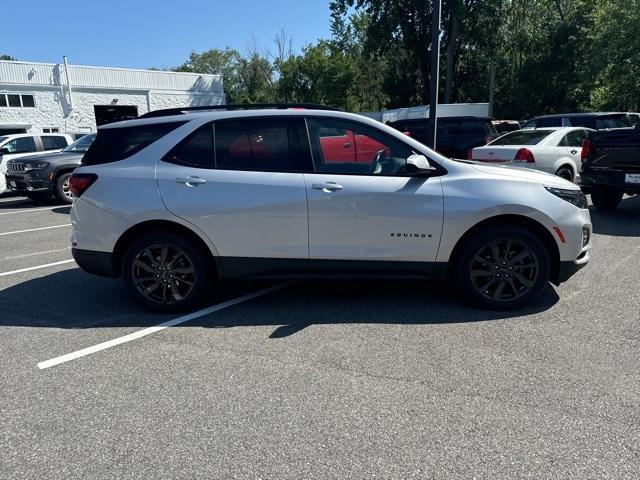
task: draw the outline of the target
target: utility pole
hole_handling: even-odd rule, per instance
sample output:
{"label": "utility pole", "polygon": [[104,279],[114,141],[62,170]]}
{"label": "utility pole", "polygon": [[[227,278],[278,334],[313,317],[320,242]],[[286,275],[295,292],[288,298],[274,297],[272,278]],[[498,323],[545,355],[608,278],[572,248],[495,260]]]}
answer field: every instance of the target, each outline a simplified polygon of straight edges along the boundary
{"label": "utility pole", "polygon": [[492,63],[490,67],[490,85],[488,115],[489,117],[493,117],[494,104],[495,88],[496,68],[495,63]]}
{"label": "utility pole", "polygon": [[441,28],[441,0],[432,0],[433,7],[432,14],[432,34],[431,57],[430,101],[429,116],[428,146],[435,150],[436,147],[437,117],[437,110],[439,86],[439,70],[440,60],[439,56],[440,50]]}

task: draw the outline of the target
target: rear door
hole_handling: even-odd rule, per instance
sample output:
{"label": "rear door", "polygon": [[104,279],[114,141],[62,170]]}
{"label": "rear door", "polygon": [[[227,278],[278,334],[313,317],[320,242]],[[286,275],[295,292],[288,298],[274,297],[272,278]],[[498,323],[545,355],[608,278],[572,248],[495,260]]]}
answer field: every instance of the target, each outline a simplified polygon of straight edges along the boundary
{"label": "rear door", "polygon": [[306,193],[303,173],[311,169],[310,154],[299,154],[299,135],[303,135],[304,119],[281,117],[224,120],[202,126],[167,154],[157,167],[157,179],[164,203],[171,212],[196,226],[210,238],[221,258],[225,277],[232,277],[306,270],[308,265],[308,226]]}
{"label": "rear door", "polygon": [[[408,145],[372,127],[355,122],[328,118],[309,118],[307,122],[314,162],[315,173],[305,174],[309,215],[309,252],[312,269],[319,271],[345,270],[360,273],[388,268],[422,271],[430,267],[436,257],[443,221],[443,198],[440,177],[414,178],[403,175],[406,159],[414,152]],[[338,164],[321,148],[321,132],[327,128],[339,128],[353,132],[357,139],[366,137],[369,144],[376,145],[366,159],[363,155],[359,162]]]}

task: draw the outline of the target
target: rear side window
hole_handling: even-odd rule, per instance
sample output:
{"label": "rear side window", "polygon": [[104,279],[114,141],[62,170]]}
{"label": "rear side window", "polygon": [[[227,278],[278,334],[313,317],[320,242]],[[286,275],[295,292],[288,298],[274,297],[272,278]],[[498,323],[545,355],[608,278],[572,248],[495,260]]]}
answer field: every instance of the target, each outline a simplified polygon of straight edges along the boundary
{"label": "rear side window", "polygon": [[554,132],[547,130],[546,131],[534,130],[522,130],[520,131],[512,132],[502,136],[490,143],[489,145],[536,145],[542,141],[551,134]]}
{"label": "rear side window", "polygon": [[59,136],[40,136],[43,146],[44,150],[49,150],[62,149],[67,146],[67,141],[65,137]]}
{"label": "rear side window", "polygon": [[[215,122],[215,160],[217,169],[238,170],[295,172],[305,170],[297,161],[292,151],[297,142],[286,118],[258,118],[256,119],[245,119]],[[339,132],[334,130],[328,133],[334,135]]]}
{"label": "rear side window", "polygon": [[82,159],[82,165],[96,165],[119,161],[127,158],[147,147],[168,133],[183,125],[187,122],[171,122],[169,123],[159,123],[127,127],[99,129],[95,140]]}
{"label": "rear side window", "polygon": [[165,161],[171,163],[197,168],[214,168],[213,133],[213,128],[212,123],[199,128],[176,146],[162,159]]}
{"label": "rear side window", "polygon": [[554,127],[558,127],[562,126],[562,117],[548,117],[546,118],[541,118],[537,119],[535,124],[535,128]]}

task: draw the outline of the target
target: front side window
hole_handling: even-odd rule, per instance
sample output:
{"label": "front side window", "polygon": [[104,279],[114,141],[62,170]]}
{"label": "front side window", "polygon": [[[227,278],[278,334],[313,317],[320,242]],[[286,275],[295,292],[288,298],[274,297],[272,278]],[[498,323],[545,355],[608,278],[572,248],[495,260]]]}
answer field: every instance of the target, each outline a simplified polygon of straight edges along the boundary
{"label": "front side window", "polygon": [[39,138],[41,138],[43,145],[44,150],[51,150],[62,149],[67,146],[67,141],[65,137],[59,136],[43,136]]}
{"label": "front side window", "polygon": [[14,154],[34,152],[36,151],[36,147],[35,142],[33,137],[21,137],[13,140],[5,144],[3,148],[7,149],[9,154]]}
{"label": "front side window", "polygon": [[[369,126],[347,121],[335,119],[311,118],[307,122],[315,168],[317,172],[324,173],[370,175],[400,175],[404,174],[407,158],[414,153],[409,146]],[[325,134],[332,129],[344,130],[346,134],[345,138],[328,136]]]}
{"label": "front side window", "polygon": [[211,123],[198,129],[175,147],[162,159],[165,161],[171,163],[197,168],[214,168],[213,129]]}
{"label": "front side window", "polygon": [[573,147],[581,147],[583,143],[587,136],[587,132],[583,130],[577,130],[568,133],[563,139],[562,146]]}
{"label": "front side window", "polygon": [[215,133],[215,163],[217,168],[228,170],[240,170],[294,172],[302,171],[300,164],[294,152],[296,141],[286,118],[256,118],[254,119],[241,119],[216,122],[214,129]]}

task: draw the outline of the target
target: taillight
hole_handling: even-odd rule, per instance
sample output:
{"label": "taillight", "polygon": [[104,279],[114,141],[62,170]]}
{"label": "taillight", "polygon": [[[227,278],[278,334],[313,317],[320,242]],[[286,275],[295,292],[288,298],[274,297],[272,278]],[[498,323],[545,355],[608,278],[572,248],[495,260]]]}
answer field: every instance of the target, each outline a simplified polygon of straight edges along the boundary
{"label": "taillight", "polygon": [[525,148],[522,148],[518,150],[514,159],[514,162],[531,163],[535,163],[535,159],[533,154],[529,149]]}
{"label": "taillight", "polygon": [[69,179],[69,188],[74,197],[79,197],[96,181],[98,177],[96,174],[88,173],[74,173]]}
{"label": "taillight", "polygon": [[473,149],[469,149],[471,150],[468,150],[467,155],[467,159],[469,160],[473,160]]}
{"label": "taillight", "polygon": [[591,140],[587,139],[583,140],[583,141],[581,153],[581,162],[584,163],[586,162],[591,152],[592,144]]}

